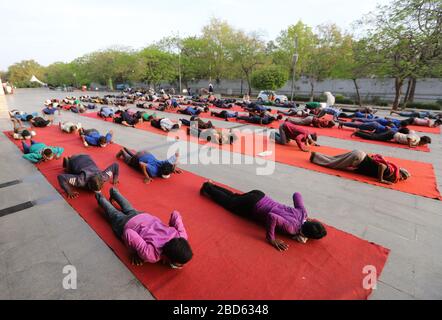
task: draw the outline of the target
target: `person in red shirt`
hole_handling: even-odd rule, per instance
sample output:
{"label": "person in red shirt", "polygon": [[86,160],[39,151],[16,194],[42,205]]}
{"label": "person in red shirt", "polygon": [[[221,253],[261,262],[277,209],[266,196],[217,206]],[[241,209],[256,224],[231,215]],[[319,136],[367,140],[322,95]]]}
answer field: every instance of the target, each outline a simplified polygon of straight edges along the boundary
{"label": "person in red shirt", "polygon": [[300,126],[295,125],[287,121],[281,124],[279,128],[279,132],[274,132],[273,136],[271,136],[275,141],[276,143],[284,145],[289,143],[291,140],[295,140],[299,148],[304,152],[309,152],[308,148],[310,145],[319,146],[316,142],[317,140],[317,133],[310,133],[307,129]]}

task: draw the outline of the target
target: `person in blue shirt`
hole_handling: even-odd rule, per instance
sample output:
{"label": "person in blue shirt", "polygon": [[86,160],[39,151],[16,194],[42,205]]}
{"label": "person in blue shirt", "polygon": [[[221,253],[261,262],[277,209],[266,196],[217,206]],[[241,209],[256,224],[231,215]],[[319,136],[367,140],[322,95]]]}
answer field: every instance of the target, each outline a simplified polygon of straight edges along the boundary
{"label": "person in blue shirt", "polygon": [[24,142],[22,142],[23,152],[24,153],[23,158],[27,159],[33,163],[37,163],[51,160],[60,158],[64,150],[64,148],[47,146],[43,143],[36,142],[31,139],[31,143],[32,144],[28,145]]}
{"label": "person in blue shirt", "polygon": [[81,129],[80,134],[80,136],[83,142],[85,147],[87,147],[91,145],[104,148],[105,147],[110,143],[112,142],[113,135],[113,131],[109,131],[105,136],[101,135],[98,130],[94,129],[89,129],[87,130]]}
{"label": "person in blue shirt", "polygon": [[377,133],[382,133],[387,131],[392,130],[396,132],[400,129],[394,125],[394,123],[390,121],[390,122],[386,123],[386,125],[383,125],[377,122],[365,122],[361,123],[351,122],[340,122],[338,128],[342,128],[343,126],[347,127],[354,128],[365,131],[371,131]]}
{"label": "person in blue shirt", "polygon": [[382,118],[378,117],[378,118],[371,119],[359,118],[355,118],[354,121],[362,122],[365,123],[376,122],[380,124],[385,126],[389,124],[389,123],[393,123],[395,127],[405,127],[411,124],[410,123],[408,120],[400,120],[392,118]]}
{"label": "person in blue shirt", "polygon": [[183,172],[179,169],[178,169],[176,164],[178,161],[179,154],[177,153],[173,156],[166,160],[159,160],[151,153],[147,151],[143,151],[135,152],[130,150],[126,148],[123,148],[117,153],[116,158],[122,158],[126,164],[142,172],[144,176],[144,183],[148,184],[153,181],[153,178],[162,177],[160,178],[166,179],[170,178],[171,174],[175,173],[179,174]]}
{"label": "person in blue shirt", "polygon": [[184,109],[180,109],[176,111],[179,113],[184,114],[192,116],[194,116],[198,115],[203,112],[208,112],[209,110],[210,109],[206,107],[206,108],[191,107],[187,107]]}
{"label": "person in blue shirt", "polygon": [[100,111],[98,111],[98,115],[103,118],[113,118],[115,113],[115,112],[112,108],[106,107],[101,107]]}
{"label": "person in blue shirt", "polygon": [[38,116],[38,113],[36,112],[29,114],[28,113],[16,110],[11,110],[10,113],[11,118],[13,117],[18,120],[23,121],[29,121],[34,118]]}

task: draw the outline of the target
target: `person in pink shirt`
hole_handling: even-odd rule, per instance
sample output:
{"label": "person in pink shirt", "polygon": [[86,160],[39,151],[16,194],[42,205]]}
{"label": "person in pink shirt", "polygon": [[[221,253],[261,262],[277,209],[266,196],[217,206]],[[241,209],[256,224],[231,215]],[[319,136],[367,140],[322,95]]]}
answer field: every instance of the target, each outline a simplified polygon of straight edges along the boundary
{"label": "person in pink shirt", "polygon": [[326,229],[320,222],[309,219],[301,194],[296,191],[293,195],[293,206],[288,206],[275,201],[260,190],[253,190],[244,194],[235,193],[227,189],[215,184],[209,180],[203,184],[200,190],[200,194],[209,198],[216,203],[235,214],[262,224],[266,227],[266,238],[269,243],[279,251],[284,251],[288,250],[288,245],[281,240],[277,239],[275,235],[276,230],[289,236],[293,239],[301,243],[306,243],[308,239],[320,240],[327,235]]}
{"label": "person in pink shirt", "polygon": [[[110,223],[114,232],[126,245],[130,249],[132,262],[133,265],[141,266],[144,262],[155,263],[161,261],[168,264],[175,269],[180,269],[193,258],[193,253],[187,240],[188,238],[180,213],[177,210],[172,212],[168,225],[164,224],[159,218],[147,213],[140,213],[132,207],[128,200],[123,197],[116,188],[111,188],[109,202],[101,193],[97,193],[96,197],[98,204],[104,211],[106,217]],[[121,211],[117,209],[112,205],[112,201],[116,201],[120,207]]]}
{"label": "person in pink shirt", "polygon": [[316,143],[317,139],[317,133],[310,133],[310,131],[304,127],[299,126],[287,121],[281,124],[279,128],[279,132],[274,132],[271,137],[276,143],[284,145],[289,143],[291,139],[294,140],[300,149],[305,152],[309,152],[309,145],[320,146]]}

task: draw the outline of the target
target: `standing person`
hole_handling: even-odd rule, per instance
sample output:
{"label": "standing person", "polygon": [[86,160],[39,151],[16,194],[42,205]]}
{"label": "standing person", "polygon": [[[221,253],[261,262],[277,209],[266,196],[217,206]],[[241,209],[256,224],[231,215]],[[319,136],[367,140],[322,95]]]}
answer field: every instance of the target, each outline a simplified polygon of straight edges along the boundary
{"label": "standing person", "polygon": [[[109,201],[100,193],[96,193],[96,199],[99,205],[104,211],[105,215],[117,237],[122,240],[130,250],[132,265],[141,266],[144,262],[155,263],[162,261],[168,264],[172,269],[180,269],[193,258],[193,253],[187,240],[188,238],[180,213],[175,210],[172,213],[168,225],[164,224],[159,218],[147,213],[142,213],[134,209],[127,199],[122,196],[117,189],[111,188]],[[113,201],[117,202],[122,211],[119,210],[112,205]]]}
{"label": "standing person", "polygon": [[355,150],[347,153],[334,156],[330,156],[316,152],[312,152],[310,159],[311,162],[317,165],[333,169],[352,171],[359,174],[376,178],[380,183],[389,184],[389,185],[408,179],[411,175],[406,169],[400,168],[393,163],[386,160],[380,155],[369,155],[363,151],[359,150]]}
{"label": "standing person", "polygon": [[276,143],[284,145],[288,144],[292,139],[296,141],[297,146],[304,152],[309,152],[308,146],[312,145],[315,146],[320,146],[316,143],[317,139],[317,133],[310,133],[309,130],[286,121],[282,124],[281,124],[279,128],[279,132],[274,132],[270,137],[275,140]]}
{"label": "standing person", "polygon": [[327,235],[326,228],[319,222],[308,219],[308,216],[301,194],[297,192],[293,194],[293,207],[287,206],[275,201],[263,192],[258,190],[254,190],[243,194],[235,193],[220,186],[216,185],[211,180],[203,184],[200,191],[201,195],[206,196],[229,211],[242,217],[259,222],[266,226],[266,240],[279,251],[287,251],[289,246],[282,241],[275,238],[275,231],[280,231],[291,236],[295,240],[302,243],[306,243],[308,239],[315,239],[319,240]]}
{"label": "standing person", "polygon": [[79,193],[71,189],[74,187],[85,188],[96,193],[101,191],[105,182],[106,182],[111,178],[114,185],[118,184],[119,168],[118,164],[114,163],[102,171],[101,171],[89,155],[79,154],[80,155],[75,155],[63,159],[63,167],[66,173],[58,175],[58,181],[61,188],[67,193],[68,197],[72,199],[78,197]]}
{"label": "standing person", "polygon": [[209,94],[213,94],[214,92],[214,88],[212,84],[212,83],[209,84],[209,88],[208,91],[209,89]]}

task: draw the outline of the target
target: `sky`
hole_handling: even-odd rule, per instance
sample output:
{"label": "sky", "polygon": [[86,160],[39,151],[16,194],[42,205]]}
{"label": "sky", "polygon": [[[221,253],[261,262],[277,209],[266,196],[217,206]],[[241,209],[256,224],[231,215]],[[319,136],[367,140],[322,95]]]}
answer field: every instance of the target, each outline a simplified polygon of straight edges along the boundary
{"label": "sky", "polygon": [[183,36],[198,35],[204,25],[208,24],[213,17],[225,20],[234,27],[246,31],[258,31],[265,40],[273,40],[284,29],[300,20],[313,27],[325,23],[335,23],[343,29],[351,32],[353,22],[376,8],[377,4],[387,4],[391,0],[231,0],[109,0],[1,0],[0,5],[0,70],[6,70],[9,65],[27,59],[33,59],[45,66],[57,61],[68,62],[87,53],[113,46],[121,46],[139,49],[166,36],[175,35]]}

